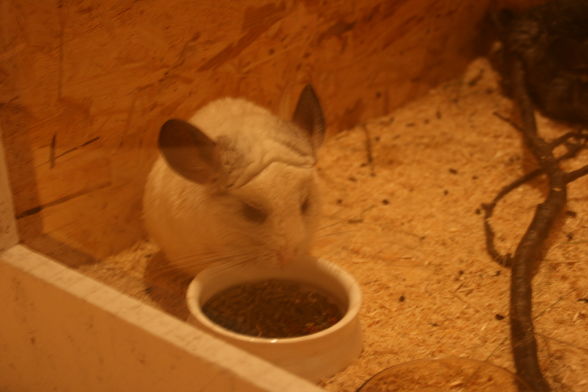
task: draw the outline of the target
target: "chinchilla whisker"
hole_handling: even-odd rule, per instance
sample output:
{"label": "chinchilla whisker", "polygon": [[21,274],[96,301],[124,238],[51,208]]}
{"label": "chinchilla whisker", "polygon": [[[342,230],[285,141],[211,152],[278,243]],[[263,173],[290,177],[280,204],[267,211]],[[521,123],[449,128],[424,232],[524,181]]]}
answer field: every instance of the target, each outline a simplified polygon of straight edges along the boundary
{"label": "chinchilla whisker", "polygon": [[318,229],[317,227],[317,232],[320,231],[333,227],[333,226],[342,225],[344,224],[344,221],[337,221],[335,222],[321,226]]}
{"label": "chinchilla whisker", "polygon": [[227,250],[221,254],[217,251],[211,251],[195,253],[189,255],[174,259],[174,262],[181,263],[185,260],[189,260],[200,259],[208,261],[221,260],[233,257],[237,257],[243,254],[251,253],[257,251],[262,248],[255,246],[244,246],[239,249],[239,252]]}
{"label": "chinchilla whisker", "polygon": [[[249,253],[244,253],[229,255],[219,255],[211,257],[203,258],[198,258],[198,264],[213,264],[228,263],[232,261],[242,260],[243,259],[249,257]],[[185,264],[190,265],[194,265],[194,262],[190,263],[189,261]]]}
{"label": "chinchilla whisker", "polygon": [[233,259],[227,262],[218,264],[217,267],[219,271],[224,271],[228,270],[248,264],[269,262],[273,259],[271,251],[264,254],[254,255],[250,255],[247,257],[240,259]]}
{"label": "chinchilla whisker", "polygon": [[255,260],[255,258],[251,257],[238,261],[233,261],[225,263],[219,264],[217,267],[217,271],[225,271],[230,270],[233,268],[239,267],[244,265],[249,264]]}
{"label": "chinchilla whisker", "polygon": [[240,255],[237,254],[233,255],[211,255],[206,257],[190,256],[184,257],[180,260],[175,260],[173,264],[168,262],[150,269],[153,273],[160,274],[181,270],[185,267],[205,267],[212,264],[218,264],[230,261],[244,258],[247,255]]}
{"label": "chinchilla whisker", "polygon": [[358,229],[354,230],[350,230],[336,231],[324,233],[317,233],[317,238],[323,238],[346,234],[355,233],[361,231]]}

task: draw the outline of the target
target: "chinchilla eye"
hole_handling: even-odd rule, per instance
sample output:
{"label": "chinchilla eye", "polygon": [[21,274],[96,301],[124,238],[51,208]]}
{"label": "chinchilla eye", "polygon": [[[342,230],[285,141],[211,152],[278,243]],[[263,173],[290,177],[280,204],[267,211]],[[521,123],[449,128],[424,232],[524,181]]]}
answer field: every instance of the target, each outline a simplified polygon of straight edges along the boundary
{"label": "chinchilla eye", "polygon": [[310,208],[310,201],[309,197],[306,197],[302,203],[301,202],[300,209],[303,214],[305,214],[307,213],[309,208]]}
{"label": "chinchilla eye", "polygon": [[249,221],[257,223],[263,223],[267,217],[267,213],[263,210],[259,208],[246,203],[242,203],[242,209],[241,211],[244,218]]}

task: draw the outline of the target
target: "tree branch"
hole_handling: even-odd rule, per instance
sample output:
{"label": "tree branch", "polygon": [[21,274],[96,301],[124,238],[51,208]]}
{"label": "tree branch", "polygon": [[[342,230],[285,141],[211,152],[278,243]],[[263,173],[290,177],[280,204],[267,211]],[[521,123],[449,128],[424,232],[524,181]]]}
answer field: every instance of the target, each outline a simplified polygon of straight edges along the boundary
{"label": "tree branch", "polygon": [[570,172],[566,174],[565,179],[566,183],[568,183],[572,182],[577,179],[588,174],[588,165],[574,171]]}
{"label": "tree branch", "polygon": [[[496,248],[494,239],[495,234],[489,220],[493,215],[494,210],[498,202],[512,191],[520,186],[544,173],[544,169],[540,168],[532,171],[515,180],[501,189],[490,203],[486,203],[481,206],[484,211],[484,226],[486,242],[486,250],[493,260],[499,264],[506,267],[510,267],[512,259],[511,254],[502,255]],[[576,144],[570,144],[565,154],[557,158],[558,163],[559,162],[575,157],[584,145]],[[574,132],[570,132],[556,139],[550,143],[550,147],[554,148],[566,142],[572,137],[579,135]],[[512,125],[517,129],[521,130],[519,126],[514,126],[513,122],[495,113],[497,117]]]}

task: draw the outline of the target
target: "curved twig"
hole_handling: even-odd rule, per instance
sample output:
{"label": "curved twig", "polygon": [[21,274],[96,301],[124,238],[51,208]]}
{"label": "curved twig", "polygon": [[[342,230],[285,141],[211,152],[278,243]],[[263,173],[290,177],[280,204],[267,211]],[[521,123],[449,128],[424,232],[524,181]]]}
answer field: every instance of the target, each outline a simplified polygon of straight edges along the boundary
{"label": "curved twig", "polygon": [[586,175],[588,175],[588,165],[574,171],[567,173],[566,172],[565,179],[566,183],[568,183],[572,182],[577,179]]}
{"label": "curved twig", "polygon": [[[494,210],[498,202],[515,189],[527,182],[545,173],[542,168],[538,168],[522,176],[501,189],[490,203],[484,203],[481,207],[484,212],[484,226],[486,242],[486,248],[488,253],[494,261],[503,266],[507,267],[511,267],[512,256],[510,253],[503,255],[496,248],[494,239],[495,234],[489,220],[493,215]],[[568,149],[565,154],[557,158],[558,162],[573,158],[585,147],[579,144],[567,144]],[[551,142],[549,147],[553,149],[565,143],[572,137],[582,138],[582,136],[576,132],[569,132]],[[515,126],[513,122],[495,113],[495,115],[517,129],[522,129],[517,125]],[[587,170],[585,167],[576,171]],[[568,174],[569,178],[574,172]]]}

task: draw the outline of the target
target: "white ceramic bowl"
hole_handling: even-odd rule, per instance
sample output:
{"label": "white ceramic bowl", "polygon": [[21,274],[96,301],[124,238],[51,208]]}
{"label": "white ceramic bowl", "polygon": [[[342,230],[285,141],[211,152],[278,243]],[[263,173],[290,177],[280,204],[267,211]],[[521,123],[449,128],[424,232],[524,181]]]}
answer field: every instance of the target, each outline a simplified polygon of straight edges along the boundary
{"label": "white ceramic bowl", "polygon": [[[358,284],[350,274],[334,264],[324,260],[313,260],[281,268],[270,269],[252,265],[227,268],[226,266],[211,267],[199,273],[191,283],[187,292],[187,303],[191,314],[190,321],[198,327],[236,346],[267,360],[272,363],[313,382],[332,375],[341,370],[358,357],[362,349],[361,336],[358,314],[361,302],[361,294]],[[209,298],[228,287],[247,282],[257,281],[267,279],[287,279],[307,283],[324,290],[336,298],[346,311],[343,318],[331,327],[313,334],[291,338],[260,338],[235,333],[214,323],[203,314],[201,307]]]}

